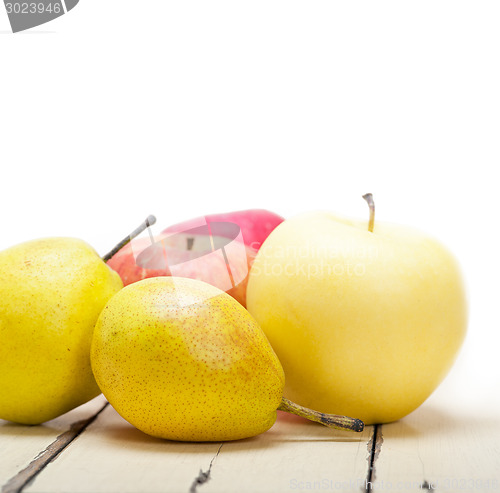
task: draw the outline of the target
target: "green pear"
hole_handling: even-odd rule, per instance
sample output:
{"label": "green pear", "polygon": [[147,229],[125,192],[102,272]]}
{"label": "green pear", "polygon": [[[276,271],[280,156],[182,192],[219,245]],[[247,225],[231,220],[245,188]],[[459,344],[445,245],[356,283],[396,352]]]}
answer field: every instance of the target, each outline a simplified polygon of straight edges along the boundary
{"label": "green pear", "polygon": [[6,249],[0,253],[0,418],[24,424],[38,424],[54,418],[86,402],[100,393],[91,371],[90,358],[90,347],[93,330],[99,315],[108,300],[123,287],[120,277],[106,265],[93,248],[81,240],[69,238],[48,238],[31,241]]}

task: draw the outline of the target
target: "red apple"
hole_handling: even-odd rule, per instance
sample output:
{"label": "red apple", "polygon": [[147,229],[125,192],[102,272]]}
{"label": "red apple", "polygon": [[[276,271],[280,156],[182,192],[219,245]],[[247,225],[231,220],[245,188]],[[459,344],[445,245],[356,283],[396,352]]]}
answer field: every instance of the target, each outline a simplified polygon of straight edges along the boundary
{"label": "red apple", "polygon": [[123,248],[108,261],[108,265],[118,273],[125,285],[150,277],[175,275],[181,277],[186,277],[205,281],[227,292],[246,307],[246,287],[249,269],[258,250],[271,231],[284,220],[281,216],[266,210],[255,209],[204,216],[168,227],[158,236],[152,240],[148,238],[136,239]]}
{"label": "red apple", "polygon": [[[168,227],[162,233],[171,233],[184,231],[194,228],[198,226],[209,225],[213,222],[228,223],[234,223],[240,227],[242,236],[242,241],[248,246],[258,251],[263,242],[269,235],[280,223],[284,221],[283,217],[270,211],[262,209],[252,209],[225,213],[213,214],[199,217],[191,220]],[[231,237],[231,231],[226,235],[222,228],[216,233],[220,236]]]}
{"label": "red apple", "polygon": [[162,234],[154,238],[154,243],[148,237],[134,240],[123,248],[108,261],[108,265],[118,273],[125,285],[147,278],[161,276],[171,276],[184,277],[201,280],[213,285],[225,291],[232,296],[244,306],[246,305],[246,288],[249,270],[255,255],[255,251],[236,239],[210,235],[206,228],[194,228],[190,230],[172,234]]}

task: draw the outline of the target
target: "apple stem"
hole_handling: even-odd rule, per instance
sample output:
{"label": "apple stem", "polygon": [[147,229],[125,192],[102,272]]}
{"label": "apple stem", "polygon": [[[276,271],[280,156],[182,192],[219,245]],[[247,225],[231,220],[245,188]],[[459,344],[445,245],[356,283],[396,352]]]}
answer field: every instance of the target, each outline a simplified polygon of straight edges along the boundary
{"label": "apple stem", "polygon": [[194,238],[192,237],[188,237],[187,240],[187,250],[190,251],[192,250],[194,242]]}
{"label": "apple stem", "polygon": [[373,195],[370,193],[368,193],[362,196],[362,197],[368,204],[370,212],[369,222],[368,226],[368,230],[373,233],[374,228],[375,210],[375,206],[373,198]]}
{"label": "apple stem", "polygon": [[147,228],[152,225],[155,224],[156,220],[155,216],[149,215],[143,222],[142,224],[133,231],[126,237],[115,246],[112,250],[102,257],[102,260],[105,262],[109,261],[113,256],[133,239],[141,233]]}
{"label": "apple stem", "polygon": [[345,416],[330,414],[326,414],[303,407],[283,397],[278,410],[291,413],[309,420],[317,422],[331,428],[342,430],[360,432],[364,430],[364,424],[361,420]]}

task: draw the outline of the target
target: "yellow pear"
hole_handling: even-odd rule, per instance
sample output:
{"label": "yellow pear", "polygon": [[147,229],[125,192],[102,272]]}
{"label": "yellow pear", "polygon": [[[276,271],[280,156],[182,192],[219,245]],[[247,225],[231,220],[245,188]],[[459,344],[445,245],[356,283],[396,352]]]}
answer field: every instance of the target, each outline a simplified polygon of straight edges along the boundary
{"label": "yellow pear", "polygon": [[269,429],[276,420],[278,408],[336,427],[360,430],[363,423],[349,418],[317,415],[283,399],[284,375],[282,366],[264,334],[247,310],[228,294],[202,281],[173,277],[159,277],[139,281],[124,288],[109,301],[99,317],[94,332],[91,349],[91,362],[96,380],[104,395],[121,416],[142,431],[152,436],[181,441],[217,441],[241,439],[259,434]]}
{"label": "yellow pear", "polygon": [[100,394],[92,373],[90,363],[90,346],[93,329],[99,315],[109,298],[122,288],[122,283],[118,275],[105,264],[92,247],[80,240],[69,238],[48,238],[23,243],[0,252],[0,418],[26,424],[37,424],[52,419]]}

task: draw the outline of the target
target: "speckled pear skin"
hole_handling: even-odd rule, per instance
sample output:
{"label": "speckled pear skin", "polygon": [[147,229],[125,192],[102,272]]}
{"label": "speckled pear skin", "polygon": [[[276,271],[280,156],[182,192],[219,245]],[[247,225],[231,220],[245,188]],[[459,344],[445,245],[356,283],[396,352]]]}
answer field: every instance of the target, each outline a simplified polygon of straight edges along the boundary
{"label": "speckled pear skin", "polygon": [[86,402],[100,393],[92,373],[90,363],[90,347],[94,326],[101,311],[109,299],[122,288],[121,279],[101,259],[93,248],[79,239],[67,238],[47,238],[23,243],[0,252],[0,418],[24,424],[38,424],[54,418]]}
{"label": "speckled pear skin", "polygon": [[269,429],[276,421],[276,411],[281,401],[284,384],[284,373],[281,365],[263,332],[249,313],[232,297],[211,285],[192,279],[172,277],[160,277],[140,281],[126,287],[110,300],[101,314],[95,328],[91,351],[92,367],[98,384],[105,396],[118,413],[138,429],[152,436],[179,441],[223,441],[240,439],[257,435]]}

